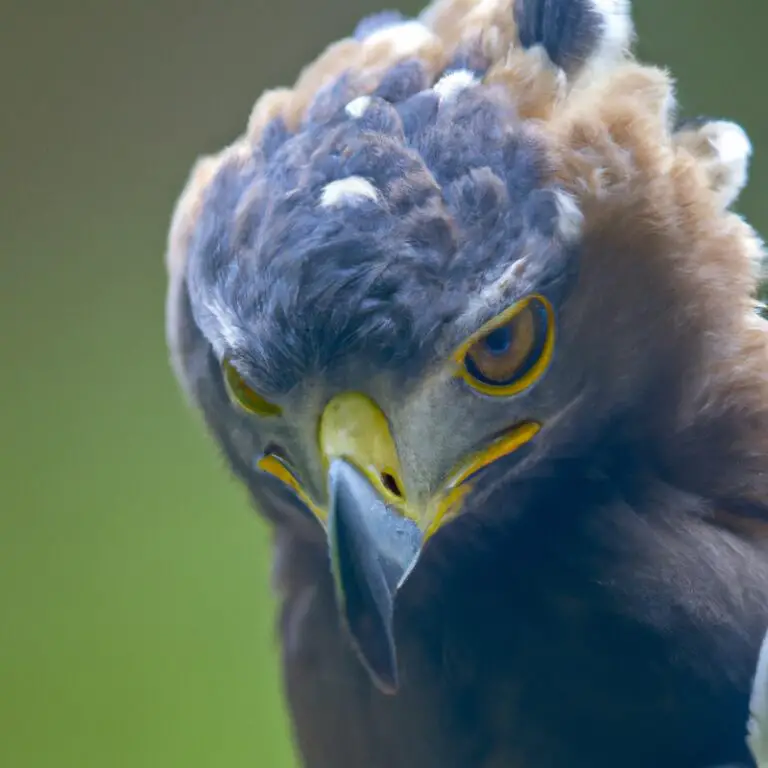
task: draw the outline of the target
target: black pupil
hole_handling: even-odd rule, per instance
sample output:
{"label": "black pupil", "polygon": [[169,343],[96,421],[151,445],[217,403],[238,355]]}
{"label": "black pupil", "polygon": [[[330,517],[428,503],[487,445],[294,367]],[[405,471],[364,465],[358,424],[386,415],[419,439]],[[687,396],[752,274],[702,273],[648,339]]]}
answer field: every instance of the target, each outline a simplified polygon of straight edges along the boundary
{"label": "black pupil", "polygon": [[512,332],[510,326],[506,325],[494,330],[485,337],[484,344],[490,354],[497,356],[505,354],[510,348],[512,340]]}

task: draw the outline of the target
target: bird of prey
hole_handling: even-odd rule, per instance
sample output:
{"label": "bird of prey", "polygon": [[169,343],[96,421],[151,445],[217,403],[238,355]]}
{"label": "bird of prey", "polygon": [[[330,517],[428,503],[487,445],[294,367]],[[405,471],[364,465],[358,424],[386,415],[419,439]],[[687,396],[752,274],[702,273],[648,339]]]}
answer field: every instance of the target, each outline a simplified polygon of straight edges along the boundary
{"label": "bird of prey", "polygon": [[295,86],[262,94],[243,135],[219,153],[197,161],[176,208],[169,232],[167,330],[174,371],[235,473],[274,532],[274,576],[285,692],[301,763],[310,768],[700,768],[725,764],[755,765],[747,745],[750,688],[768,618],[768,334],[757,297],[763,243],[732,207],[746,181],[752,146],[741,126],[721,118],[679,119],[673,80],[665,70],[636,60],[628,0],[437,0],[414,19],[390,11],[368,18],[302,72]]}

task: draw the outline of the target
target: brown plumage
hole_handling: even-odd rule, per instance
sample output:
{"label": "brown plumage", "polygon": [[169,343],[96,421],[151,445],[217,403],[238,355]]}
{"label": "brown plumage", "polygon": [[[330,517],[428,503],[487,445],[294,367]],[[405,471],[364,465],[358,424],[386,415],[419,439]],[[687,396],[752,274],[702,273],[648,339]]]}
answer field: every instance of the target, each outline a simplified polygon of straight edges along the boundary
{"label": "brown plumage", "polygon": [[[307,768],[701,768],[728,763],[752,764],[745,740],[750,685],[768,616],[768,325],[755,310],[762,244],[750,226],[729,209],[745,182],[750,146],[739,126],[714,119],[678,124],[670,75],[631,58],[628,7],[620,0],[439,0],[406,28],[384,20],[333,46],[302,73],[295,87],[266,93],[254,108],[247,132],[222,154],[199,162],[177,207],[169,242],[168,332],[176,373],[275,534],[274,582],[280,601],[279,634],[287,697],[299,752]],[[451,349],[531,292],[544,295],[556,309],[555,352],[533,387],[502,397],[458,391]],[[533,417],[542,428],[522,450],[485,461],[433,537],[423,538],[447,470],[522,421]],[[326,406],[353,390],[379,403],[397,467],[383,466],[365,442],[379,427],[372,409],[360,411],[362,437],[338,455],[323,431]],[[350,512],[344,494],[373,488],[418,554],[390,550],[391,521],[370,534],[364,504]],[[249,388],[281,408],[276,420],[232,407],[220,375],[231,360]],[[258,468],[262,456],[277,457],[298,481],[292,491]],[[347,459],[363,473],[368,489],[346,473]],[[379,476],[395,479],[395,495],[377,486]]]}

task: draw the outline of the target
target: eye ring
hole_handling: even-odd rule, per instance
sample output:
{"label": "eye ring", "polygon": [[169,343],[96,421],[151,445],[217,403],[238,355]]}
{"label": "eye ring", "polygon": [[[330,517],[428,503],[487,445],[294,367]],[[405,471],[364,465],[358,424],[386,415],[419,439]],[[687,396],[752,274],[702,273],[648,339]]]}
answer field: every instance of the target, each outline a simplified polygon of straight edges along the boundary
{"label": "eye ring", "polygon": [[231,401],[245,412],[263,417],[275,417],[282,415],[282,409],[277,405],[267,400],[252,388],[248,384],[232,362],[227,356],[222,362],[221,367],[226,391]]}
{"label": "eye ring", "polygon": [[458,376],[476,391],[493,396],[507,396],[516,394],[528,388],[543,375],[551,360],[554,348],[555,328],[554,311],[549,301],[541,295],[533,294],[520,301],[492,320],[468,339],[455,353],[455,360],[458,365]]}

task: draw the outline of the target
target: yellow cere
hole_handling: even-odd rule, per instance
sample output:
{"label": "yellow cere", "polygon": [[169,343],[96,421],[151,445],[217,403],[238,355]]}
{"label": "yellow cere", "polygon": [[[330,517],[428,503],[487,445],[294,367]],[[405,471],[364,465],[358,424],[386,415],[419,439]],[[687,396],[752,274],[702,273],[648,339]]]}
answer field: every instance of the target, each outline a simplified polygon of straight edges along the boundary
{"label": "yellow cere", "polygon": [[320,450],[328,469],[332,460],[336,458],[343,458],[358,467],[387,502],[401,509],[405,513],[405,492],[399,458],[388,420],[376,403],[364,394],[356,392],[347,392],[336,396],[326,405],[320,420],[318,437]]}
{"label": "yellow cere", "polygon": [[[484,394],[495,396],[508,396],[516,394],[528,388],[542,376],[552,359],[555,340],[555,316],[551,303],[542,295],[532,294],[501,313],[467,339],[452,355],[457,368],[456,376],[463,379],[474,389]],[[506,327],[510,334],[509,350],[495,357],[483,349],[483,343],[491,333]],[[480,380],[468,367],[468,362],[481,370],[486,380]],[[544,325],[536,322],[536,309],[544,309]],[[535,360],[528,360],[538,345],[540,350]],[[521,375],[515,377],[517,369]]]}
{"label": "yellow cere", "polygon": [[449,477],[444,487],[444,491],[433,501],[428,517],[431,521],[425,533],[425,537],[431,536],[443,523],[447,521],[459,511],[464,497],[472,489],[471,477],[479,471],[505,456],[513,453],[536,436],[541,429],[541,425],[535,422],[524,422],[506,433],[483,450],[478,452],[467,461],[460,464]]}
{"label": "yellow cere", "polygon": [[241,375],[230,361],[225,359],[222,364],[225,385],[230,398],[240,407],[248,413],[264,417],[273,417],[281,415],[282,411],[279,406],[265,399],[246,383]]}

